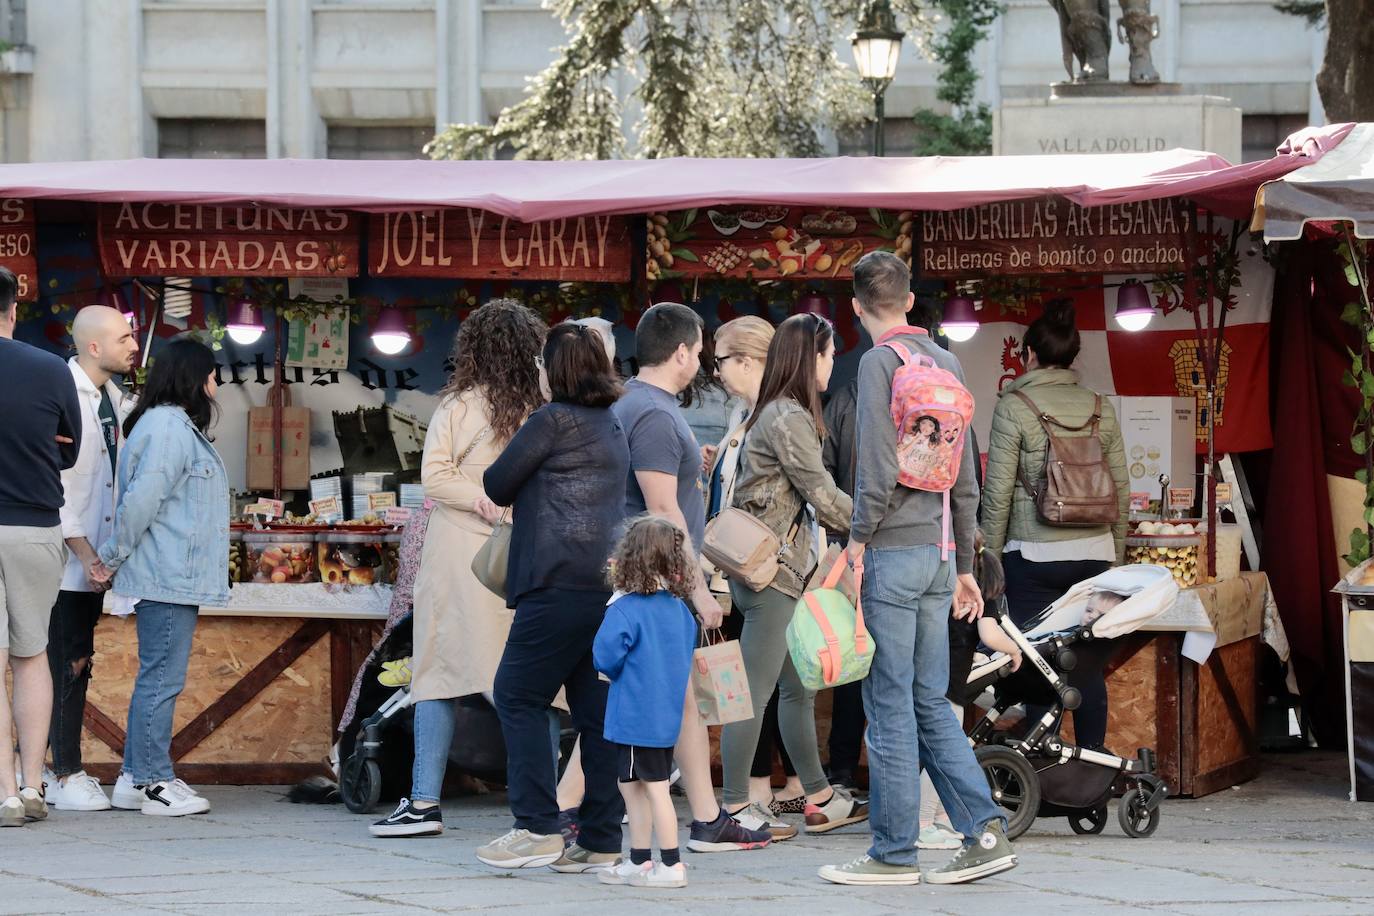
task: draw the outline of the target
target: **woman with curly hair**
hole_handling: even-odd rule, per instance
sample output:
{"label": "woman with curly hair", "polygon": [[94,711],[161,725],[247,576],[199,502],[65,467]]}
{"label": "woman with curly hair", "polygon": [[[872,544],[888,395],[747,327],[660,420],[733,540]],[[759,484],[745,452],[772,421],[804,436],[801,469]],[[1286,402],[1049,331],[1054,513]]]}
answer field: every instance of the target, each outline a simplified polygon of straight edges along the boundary
{"label": "woman with curly hair", "polygon": [[548,328],[535,313],[512,299],[493,299],[471,314],[460,326],[452,353],[453,372],[428,427],[420,475],[427,499],[434,504],[424,539],[414,591],[412,681],[415,751],[411,798],[402,799],[395,812],[371,827],[373,836],[417,836],[443,832],[439,799],[454,728],[456,698],[477,694],[491,696],[497,667],[510,631],[512,615],[501,598],[486,590],[471,573],[471,563],[503,512],[488,498],[482,483],[484,474],[532,412],[544,403],[538,363]]}

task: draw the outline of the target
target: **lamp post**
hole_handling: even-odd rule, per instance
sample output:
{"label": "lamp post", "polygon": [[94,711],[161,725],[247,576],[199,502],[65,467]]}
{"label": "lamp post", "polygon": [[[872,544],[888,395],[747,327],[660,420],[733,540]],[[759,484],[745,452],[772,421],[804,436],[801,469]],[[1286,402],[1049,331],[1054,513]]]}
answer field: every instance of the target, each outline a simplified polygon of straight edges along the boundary
{"label": "lamp post", "polygon": [[898,28],[889,0],[872,0],[865,8],[851,41],[856,64],[860,77],[873,94],[875,113],[874,142],[873,146],[874,156],[884,156],[884,93],[895,74],[904,35]]}

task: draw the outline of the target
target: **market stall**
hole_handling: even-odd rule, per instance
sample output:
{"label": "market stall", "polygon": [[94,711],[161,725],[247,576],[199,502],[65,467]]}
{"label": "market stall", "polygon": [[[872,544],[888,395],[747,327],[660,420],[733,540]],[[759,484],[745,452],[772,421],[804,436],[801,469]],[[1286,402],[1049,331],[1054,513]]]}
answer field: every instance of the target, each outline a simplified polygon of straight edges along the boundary
{"label": "market stall", "polygon": [[[1295,448],[1286,453],[1284,472],[1305,484],[1315,478],[1324,485],[1296,496],[1312,500],[1320,527],[1310,539],[1299,534],[1282,545],[1291,560],[1279,574],[1277,586],[1292,596],[1289,618],[1301,622],[1303,637],[1295,644],[1304,680],[1314,681],[1313,671],[1340,666],[1342,677],[1324,679],[1323,697],[1344,709],[1352,800],[1374,801],[1374,588],[1374,575],[1368,571],[1373,498],[1368,487],[1374,455],[1368,446],[1371,427],[1369,386],[1365,379],[1374,368],[1369,344],[1374,315],[1371,311],[1368,239],[1374,238],[1374,125],[1359,123],[1331,154],[1310,165],[1259,187],[1252,228],[1263,231],[1265,241],[1284,243],[1301,258],[1294,279],[1300,290],[1306,286],[1306,307],[1341,315],[1355,341],[1339,340],[1344,382],[1358,390],[1359,411],[1332,422],[1335,442],[1327,441],[1319,451],[1347,459],[1321,462],[1307,450]],[[1294,347],[1309,357],[1290,374],[1290,387],[1300,398],[1321,387],[1308,328],[1295,320]],[[1324,284],[1315,261],[1325,255],[1344,276],[1345,283]],[[1317,595],[1332,583],[1339,565],[1341,578],[1334,590],[1340,597]],[[1325,420],[1330,411],[1318,410],[1318,418]],[[1347,363],[1344,355],[1360,351]]]}
{"label": "market stall", "polygon": [[[833,317],[844,345],[837,380],[853,370],[864,340],[846,305],[853,263],[871,249],[895,250],[937,291],[990,272],[1041,278],[1041,290],[1072,285],[1107,320],[1106,290],[1130,279],[1182,274],[1173,305],[1185,321],[1200,251],[1197,215],[1244,217],[1256,185],[1314,159],[1349,130],[1339,126],[1321,134],[1322,145],[1236,168],[1209,154],[1184,151],[1137,155],[908,160],[530,162],[137,161],[0,166],[0,229],[28,240],[24,250],[0,244],[0,260],[21,274],[22,338],[62,353],[71,311],[101,296],[124,304],[142,327],[146,352],[183,330],[198,330],[220,343],[222,418],[214,431],[236,492],[232,515],[245,523],[230,607],[205,611],[178,719],[174,755],[193,781],[282,781],[313,769],[327,755],[348,686],[390,603],[384,582],[335,557],[385,530],[351,531],[338,525],[374,512],[396,525],[417,502],[418,455],[455,329],[471,308],[496,295],[516,295],[551,320],[596,313],[613,322],[623,358],[629,355],[636,316],[656,297],[692,302],[711,328],[740,313],[778,319],[802,309]],[[113,620],[99,632],[88,734],[93,770],[114,765],[132,674],[132,627]],[[1179,396],[1171,374],[1107,389],[1125,395]],[[994,384],[1017,368],[998,354],[963,357]],[[1005,285],[982,296],[985,309],[1035,301]],[[1121,346],[1104,327],[1090,358],[1113,363]],[[1206,709],[1206,689],[1179,681],[1179,706]],[[1244,418],[1225,428],[1265,438]],[[1228,371],[1243,376],[1243,353],[1234,349]],[[1258,301],[1265,293],[1247,278],[1238,286]]]}

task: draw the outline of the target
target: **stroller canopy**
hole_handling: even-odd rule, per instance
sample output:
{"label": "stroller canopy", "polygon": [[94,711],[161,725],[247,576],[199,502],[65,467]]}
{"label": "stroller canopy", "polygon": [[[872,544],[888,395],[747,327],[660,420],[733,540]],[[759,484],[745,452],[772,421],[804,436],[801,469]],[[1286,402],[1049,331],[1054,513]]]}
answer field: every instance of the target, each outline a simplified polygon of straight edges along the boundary
{"label": "stroller canopy", "polygon": [[1101,591],[1126,596],[1126,600],[1112,608],[1092,624],[1092,634],[1098,638],[1112,638],[1133,632],[1173,606],[1180,589],[1168,568],[1150,565],[1128,565],[1113,569],[1072,586],[1066,594],[1029,623],[1025,635],[1032,641],[1050,634],[1080,626],[1092,592]]}

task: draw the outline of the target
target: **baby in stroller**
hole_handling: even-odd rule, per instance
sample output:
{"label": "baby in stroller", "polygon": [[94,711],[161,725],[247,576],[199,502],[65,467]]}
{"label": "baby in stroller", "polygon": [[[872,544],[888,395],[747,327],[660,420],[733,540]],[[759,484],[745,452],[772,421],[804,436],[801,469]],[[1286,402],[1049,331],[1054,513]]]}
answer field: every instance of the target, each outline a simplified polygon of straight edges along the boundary
{"label": "baby in stroller", "polygon": [[[996,700],[970,736],[997,801],[1009,811],[1008,838],[1023,834],[1037,816],[1065,816],[1077,833],[1099,833],[1106,824],[1107,803],[1116,790],[1123,790],[1118,816],[1124,832],[1133,837],[1148,836],[1155,831],[1167,787],[1154,773],[1154,752],[1142,747],[1135,758],[1122,758],[1101,750],[1065,744],[1058,730],[1064,711],[1077,708],[1082,696],[1063,676],[1076,665],[1077,651],[1131,633],[1172,606],[1179,589],[1168,569],[1139,565],[1116,568],[1080,583],[1030,623],[1025,633],[991,605],[998,629],[1018,647],[1027,664],[1016,660],[1016,654],[998,650],[990,659],[974,664],[968,675],[966,697],[975,696],[992,686]],[[995,729],[998,719],[1017,702],[1034,711],[1020,736]]]}

